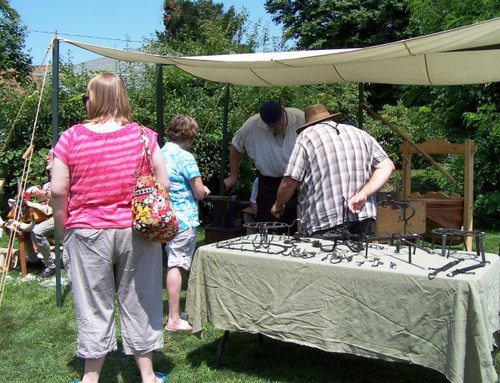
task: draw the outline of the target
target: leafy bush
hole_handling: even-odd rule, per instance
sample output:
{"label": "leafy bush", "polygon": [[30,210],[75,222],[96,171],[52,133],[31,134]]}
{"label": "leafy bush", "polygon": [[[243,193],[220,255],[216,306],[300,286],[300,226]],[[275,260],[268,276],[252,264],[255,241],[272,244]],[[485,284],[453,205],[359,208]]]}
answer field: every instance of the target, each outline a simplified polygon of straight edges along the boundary
{"label": "leafy bush", "polygon": [[496,230],[500,229],[500,191],[495,191],[485,194],[479,194],[476,198],[474,206],[474,214],[475,226],[486,229],[491,230]]}

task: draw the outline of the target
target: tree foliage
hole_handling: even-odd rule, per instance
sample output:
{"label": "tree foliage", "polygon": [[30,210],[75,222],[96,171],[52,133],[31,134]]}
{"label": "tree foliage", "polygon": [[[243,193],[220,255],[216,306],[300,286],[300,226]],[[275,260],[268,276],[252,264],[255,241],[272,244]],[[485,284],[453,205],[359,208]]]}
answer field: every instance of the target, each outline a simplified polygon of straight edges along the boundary
{"label": "tree foliage", "polygon": [[408,0],[409,8],[411,13],[410,24],[415,31],[420,34],[426,34],[454,28],[485,20],[491,19],[500,15],[500,2],[496,0],[469,0],[465,1],[461,0]]}
{"label": "tree foliage", "polygon": [[[498,158],[500,143],[500,83],[490,83],[492,84],[442,87],[408,87],[403,95],[408,105],[424,105],[431,111],[435,121],[445,128],[448,140],[455,142],[462,142],[466,139],[473,139],[478,149],[475,155],[474,178],[474,217],[476,223],[483,227],[498,228],[500,213],[500,194],[499,190],[500,170],[496,163]],[[422,34],[430,33],[471,24],[500,16],[500,2],[488,0],[471,0],[466,2],[458,0],[409,0],[412,28]],[[463,175],[463,160],[454,156],[449,158],[447,165],[457,173],[457,180]]]}
{"label": "tree foliage", "polygon": [[409,12],[405,1],[383,0],[310,0],[298,1],[276,0],[266,0],[265,5],[267,11],[273,15],[273,21],[282,23],[285,29],[285,36],[296,40],[297,46],[306,49],[349,48],[370,46],[402,39],[409,36]]}
{"label": "tree foliage", "polygon": [[[27,176],[27,186],[34,185],[40,185],[47,181],[45,170],[45,157],[52,144],[51,83],[47,82],[42,92],[42,83],[39,78],[28,84],[13,87],[6,83],[0,82],[0,97],[2,101],[2,108],[0,108],[0,118],[3,122],[0,127],[0,140],[1,144],[0,157],[0,178],[6,179],[6,186],[2,197],[3,201],[2,208],[6,208],[5,200],[17,194],[17,186],[23,176]],[[81,99],[91,74],[76,74],[72,65],[61,64],[60,77],[61,85],[59,93],[60,100],[59,121],[59,132],[82,120],[85,114]],[[30,161],[25,164],[22,155],[33,144],[33,154]]]}
{"label": "tree foliage", "polygon": [[210,0],[197,0],[193,1],[183,0],[165,0],[163,5],[164,11],[163,19],[165,31],[157,34],[160,44],[166,45],[171,51],[183,54],[215,54],[220,53],[252,51],[252,42],[244,44],[243,40],[247,18],[246,13],[237,13],[233,6],[224,12],[222,3],[215,3]]}
{"label": "tree foliage", "polygon": [[0,78],[7,79],[12,78],[19,82],[25,82],[30,77],[31,71],[31,57],[22,51],[25,46],[25,27],[20,23],[20,19],[18,14],[9,4],[7,0],[0,0]]}

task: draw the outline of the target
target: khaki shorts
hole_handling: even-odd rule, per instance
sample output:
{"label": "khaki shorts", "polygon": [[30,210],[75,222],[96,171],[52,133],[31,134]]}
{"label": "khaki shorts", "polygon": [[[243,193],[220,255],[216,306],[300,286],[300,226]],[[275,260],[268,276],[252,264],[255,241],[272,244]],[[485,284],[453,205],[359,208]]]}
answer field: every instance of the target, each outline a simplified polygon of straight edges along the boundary
{"label": "khaki shorts", "polygon": [[120,314],[120,323],[124,353],[128,355],[141,355],[163,347],[162,266],[162,257],[161,244],[142,239],[131,228],[123,229],[92,229],[81,228],[67,230],[64,239],[64,261],[69,273],[71,287],[73,292],[77,334],[77,356],[90,359],[100,358],[117,349],[114,314],[116,297]]}
{"label": "khaki shorts", "polygon": [[179,232],[172,241],[167,242],[166,246],[167,258],[167,264],[168,268],[178,267],[188,271],[191,266],[193,256],[195,249],[197,228],[191,228]]}

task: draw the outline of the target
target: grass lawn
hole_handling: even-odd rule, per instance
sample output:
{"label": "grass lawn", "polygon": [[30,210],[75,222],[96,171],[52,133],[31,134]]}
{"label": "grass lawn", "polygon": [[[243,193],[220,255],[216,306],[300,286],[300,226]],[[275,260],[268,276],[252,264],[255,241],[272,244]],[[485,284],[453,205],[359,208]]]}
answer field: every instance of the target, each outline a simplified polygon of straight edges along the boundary
{"label": "grass lawn", "polygon": [[[168,374],[168,382],[270,383],[275,382],[391,383],[439,383],[448,381],[439,373],[419,366],[402,363],[393,363],[341,354],[329,353],[314,349],[264,338],[264,344],[258,344],[255,334],[231,333],[222,359],[223,367],[215,369],[216,351],[222,331],[206,323],[202,340],[190,334],[165,333],[165,343],[163,351],[155,353],[155,370]],[[31,270],[27,278],[20,278],[17,271],[11,271],[7,277],[3,299],[0,309],[0,382],[32,382],[67,383],[82,376],[83,361],[75,357],[75,326],[71,295],[63,278],[63,306],[58,308],[55,303],[55,278],[44,280],[34,277],[39,270]],[[102,374],[101,383],[126,383],[141,382],[133,358],[124,356],[119,350],[108,356]],[[487,251],[497,253],[500,240],[500,232],[487,236]],[[495,367],[500,376],[500,352],[495,355]],[[203,233],[200,233],[199,241],[203,240]],[[166,296],[164,306],[166,312]]]}

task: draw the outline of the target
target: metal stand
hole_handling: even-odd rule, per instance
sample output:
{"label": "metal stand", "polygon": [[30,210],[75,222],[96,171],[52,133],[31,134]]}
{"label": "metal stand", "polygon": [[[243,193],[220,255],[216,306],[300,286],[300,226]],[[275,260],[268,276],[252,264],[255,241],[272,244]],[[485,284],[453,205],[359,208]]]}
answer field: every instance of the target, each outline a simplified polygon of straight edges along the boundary
{"label": "metal stand", "polygon": [[224,351],[225,345],[229,336],[229,331],[227,330],[225,330],[223,335],[220,341],[217,349],[216,358],[216,365],[215,363],[216,368],[220,368],[221,364],[221,359],[223,351]]}
{"label": "metal stand", "polygon": [[476,231],[467,231],[463,230],[453,229],[438,228],[431,231],[434,233],[442,236],[442,257],[446,256],[447,251],[449,255],[451,245],[448,245],[448,238],[458,237],[467,238],[474,238],[476,245],[476,256],[480,257],[480,260],[478,264],[469,266],[462,268],[453,270],[447,274],[448,277],[452,277],[458,274],[474,274],[473,270],[486,266],[490,262],[486,261],[484,247],[484,241],[483,241],[485,234],[484,232]]}
{"label": "metal stand", "polygon": [[[223,335],[220,340],[217,350],[216,357],[216,367],[217,369],[221,367],[221,362],[222,354],[223,352],[229,336],[229,330],[225,330]],[[260,332],[257,335],[257,343],[260,345],[264,344],[263,343],[263,336]]]}

